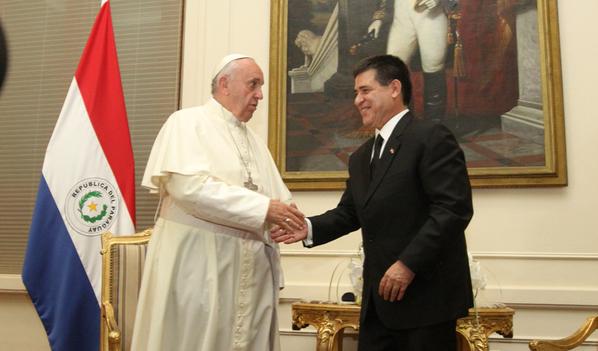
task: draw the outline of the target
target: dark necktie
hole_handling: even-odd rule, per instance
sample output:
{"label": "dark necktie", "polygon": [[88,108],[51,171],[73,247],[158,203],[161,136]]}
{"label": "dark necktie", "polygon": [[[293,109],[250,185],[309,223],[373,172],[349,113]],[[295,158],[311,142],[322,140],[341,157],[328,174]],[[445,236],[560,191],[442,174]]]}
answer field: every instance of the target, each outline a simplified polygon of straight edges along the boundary
{"label": "dark necktie", "polygon": [[380,152],[384,141],[383,137],[380,136],[382,135],[378,135],[375,141],[374,152],[372,160],[370,164],[370,171],[371,179],[373,179],[375,170],[377,166],[380,162]]}

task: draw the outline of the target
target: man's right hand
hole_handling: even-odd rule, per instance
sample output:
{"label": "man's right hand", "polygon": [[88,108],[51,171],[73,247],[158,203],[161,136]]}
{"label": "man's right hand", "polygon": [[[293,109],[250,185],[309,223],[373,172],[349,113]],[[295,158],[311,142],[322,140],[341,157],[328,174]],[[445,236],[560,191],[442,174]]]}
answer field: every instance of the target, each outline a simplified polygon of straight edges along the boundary
{"label": "man's right hand", "polygon": [[303,229],[305,226],[304,216],[302,212],[298,210],[294,204],[288,205],[278,200],[271,199],[266,217],[266,221],[274,225],[289,231]]}
{"label": "man's right hand", "polygon": [[304,240],[307,238],[308,230],[307,225],[304,224],[303,228],[296,230],[286,230],[279,226],[274,226],[270,232],[272,240],[278,243],[282,243],[289,244]]}

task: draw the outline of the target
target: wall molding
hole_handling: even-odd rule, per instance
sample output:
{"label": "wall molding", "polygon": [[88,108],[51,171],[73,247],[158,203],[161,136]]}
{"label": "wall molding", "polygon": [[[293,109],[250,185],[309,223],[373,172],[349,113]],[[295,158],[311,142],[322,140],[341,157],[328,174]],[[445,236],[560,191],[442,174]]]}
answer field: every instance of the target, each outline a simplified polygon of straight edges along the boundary
{"label": "wall molding", "polygon": [[[489,341],[490,345],[504,344],[517,345],[524,345],[526,350],[528,349],[528,344],[533,340],[541,339],[540,338],[528,336],[520,337],[506,338],[498,336],[490,336]],[[298,330],[294,330],[287,328],[279,328],[279,332],[281,336],[303,337],[316,338],[316,329],[307,327],[309,328]],[[578,347],[594,347],[598,346],[598,341],[591,340],[587,340]],[[351,328],[347,328],[345,331],[345,337],[356,337],[357,333]],[[557,339],[558,337],[553,338]]]}
{"label": "wall molding", "polygon": [[358,257],[358,252],[355,250],[281,250],[281,256],[284,257],[330,257],[334,258],[345,257]]}
{"label": "wall molding", "polygon": [[[569,304],[555,304],[533,303],[509,303],[508,306],[516,310],[533,310],[556,311],[598,311],[598,305],[591,305]],[[307,299],[287,297],[283,297],[279,299],[279,304],[291,304],[297,302],[303,302]]]}
{"label": "wall molding", "polygon": [[590,304],[558,304],[536,303],[509,303],[508,306],[517,310],[534,310],[557,311],[598,311],[598,305]]}
{"label": "wall molding", "polygon": [[480,291],[479,301],[498,301],[510,306],[527,306],[528,309],[531,306],[543,306],[548,309],[554,309],[573,308],[580,309],[596,309],[598,306],[598,288],[574,287],[530,287],[522,286],[496,287],[490,286]]}
{"label": "wall molding", "polygon": [[27,294],[25,287],[22,281],[21,275],[15,274],[0,274],[0,293],[5,294]]}
{"label": "wall molding", "polygon": [[509,259],[517,259],[540,260],[598,260],[598,253],[569,253],[565,252],[557,253],[521,252],[494,252],[472,251],[471,253],[474,258],[483,258],[502,259],[500,258]]}
{"label": "wall molding", "polygon": [[[477,299],[479,306],[502,304],[515,308],[555,310],[598,310],[598,288],[590,288],[568,287],[564,288],[544,287],[543,288],[514,286],[510,287],[494,287],[490,286],[480,291]],[[337,301],[337,285],[334,281],[330,289],[329,283],[319,282],[309,282],[303,283],[287,282],[280,294],[282,303],[304,300],[328,300],[329,289],[332,301]],[[338,285],[339,297],[343,292],[351,291],[351,286],[347,283],[342,282]]]}
{"label": "wall molding", "polygon": [[[516,259],[539,260],[590,260],[588,261],[598,260],[598,253],[572,253],[568,252],[552,253],[525,252],[505,251],[501,252],[479,251],[470,251],[473,257],[477,259]],[[281,256],[286,257],[358,257],[358,252],[355,250],[304,250],[283,250],[281,252]]]}
{"label": "wall molding", "polygon": [[[526,337],[516,337],[510,338],[490,337],[490,344],[522,344],[526,346],[526,350],[529,343],[533,340],[539,339],[540,338]],[[577,347],[585,347],[598,346],[598,341],[587,340]],[[558,339],[557,337],[553,339]]]}
{"label": "wall molding", "polygon": [[[533,340],[536,340],[537,338],[527,336],[525,337],[521,337],[505,338],[498,336],[490,336],[489,339],[490,344],[508,344],[525,345],[526,349],[528,344]],[[294,330],[287,328],[280,328],[279,331],[281,336],[305,337],[314,338],[316,337],[316,330],[313,328],[307,328],[300,330]],[[598,346],[598,341],[587,340],[579,346]],[[347,328],[345,334],[348,337],[355,336],[357,333],[351,328]]]}
{"label": "wall molding", "polygon": [[[311,327],[309,327],[299,330],[294,330],[287,328],[279,328],[279,332],[281,336],[298,336],[305,337],[303,336],[311,337],[315,338],[317,332],[315,328]],[[354,329],[350,328],[346,328],[345,331],[344,335],[348,337],[352,335],[357,335],[357,333]]]}

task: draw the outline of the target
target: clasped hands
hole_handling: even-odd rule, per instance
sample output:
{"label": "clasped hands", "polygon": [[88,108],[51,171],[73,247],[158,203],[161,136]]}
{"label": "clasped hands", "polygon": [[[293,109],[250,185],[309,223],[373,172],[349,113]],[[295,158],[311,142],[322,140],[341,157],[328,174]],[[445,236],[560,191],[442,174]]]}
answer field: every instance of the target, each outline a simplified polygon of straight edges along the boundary
{"label": "clasped hands", "polygon": [[306,239],[308,232],[307,225],[304,224],[303,227],[294,229],[286,229],[278,225],[273,226],[270,231],[271,237],[275,242],[289,244],[297,242]]}
{"label": "clasped hands", "polygon": [[278,200],[271,199],[266,217],[267,222],[273,225],[273,228],[277,228],[290,232],[304,229],[306,228],[304,215],[297,207],[294,203],[288,205]]}
{"label": "clasped hands", "polygon": [[300,212],[295,204],[287,205],[277,200],[271,200],[269,210],[268,209],[267,221],[273,224],[270,231],[272,240],[278,243],[290,244],[306,239],[308,232],[305,220],[305,216]]}

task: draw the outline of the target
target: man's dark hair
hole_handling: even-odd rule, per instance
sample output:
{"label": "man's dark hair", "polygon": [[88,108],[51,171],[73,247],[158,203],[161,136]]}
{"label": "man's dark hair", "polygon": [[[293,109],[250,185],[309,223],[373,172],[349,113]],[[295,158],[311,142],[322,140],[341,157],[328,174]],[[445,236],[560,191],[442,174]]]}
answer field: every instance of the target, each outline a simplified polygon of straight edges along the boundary
{"label": "man's dark hair", "polygon": [[410,103],[412,92],[412,85],[410,80],[409,71],[405,63],[398,57],[390,55],[379,55],[366,58],[358,63],[353,72],[353,77],[371,69],[376,71],[375,80],[383,86],[388,86],[390,82],[396,79],[400,81],[402,86],[401,92],[403,97],[403,102],[406,107]]}

